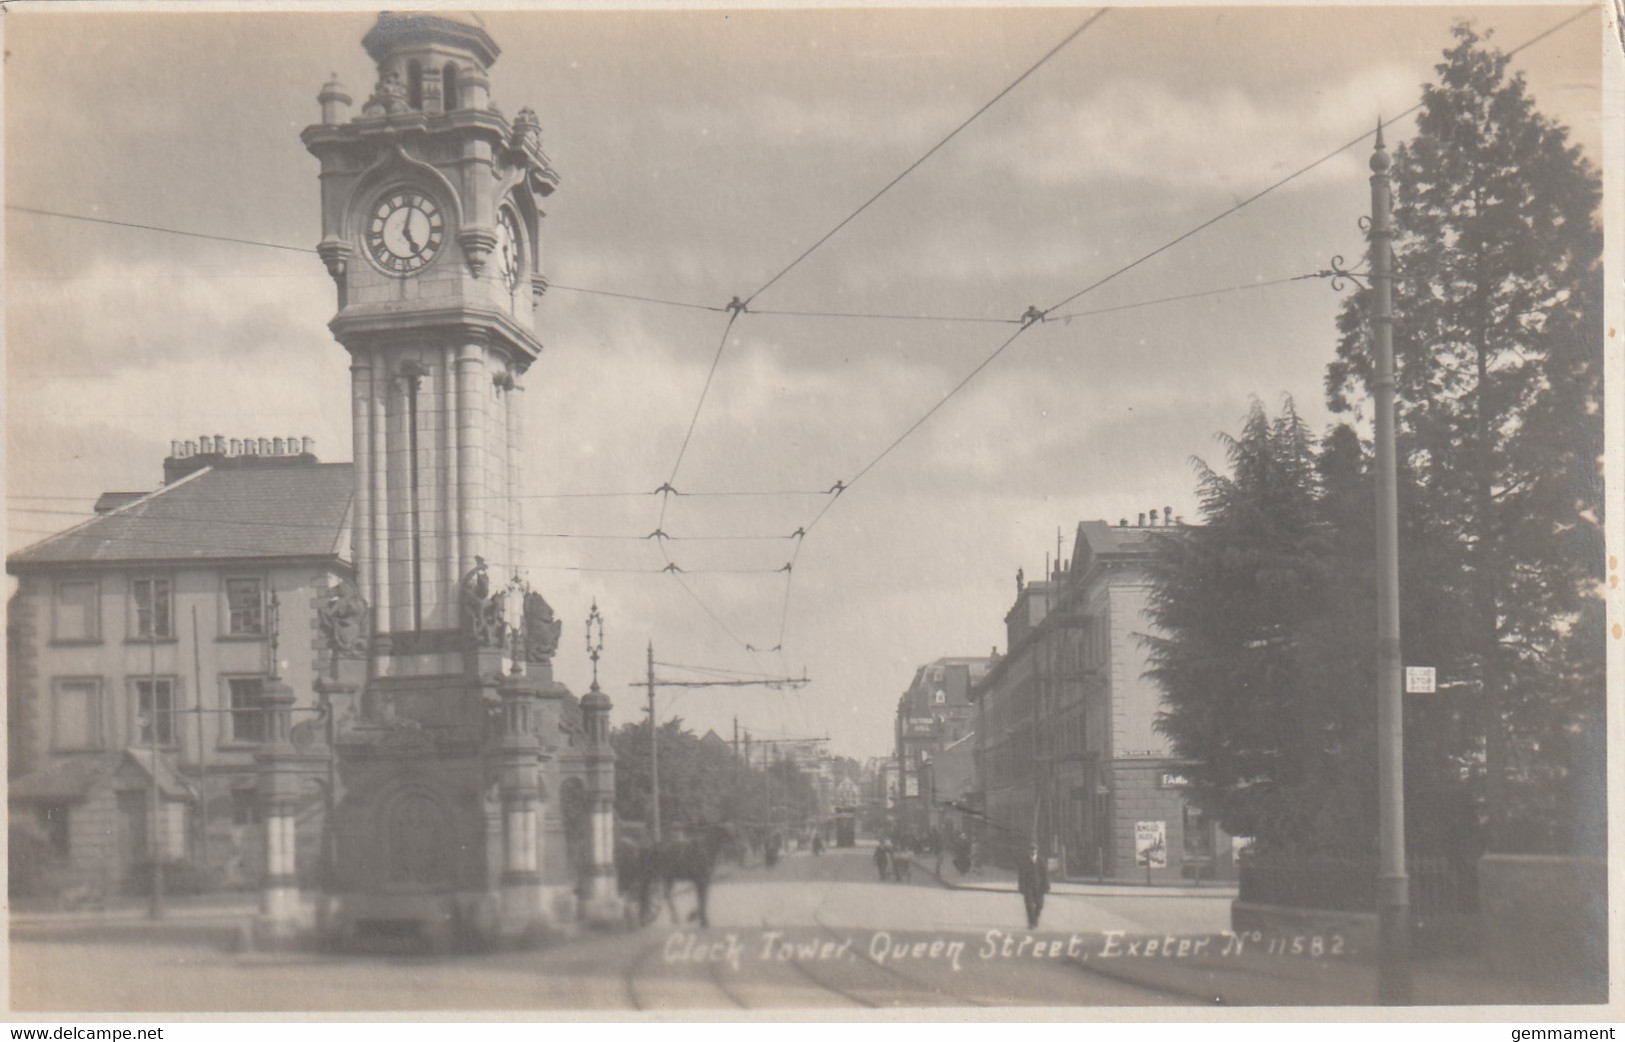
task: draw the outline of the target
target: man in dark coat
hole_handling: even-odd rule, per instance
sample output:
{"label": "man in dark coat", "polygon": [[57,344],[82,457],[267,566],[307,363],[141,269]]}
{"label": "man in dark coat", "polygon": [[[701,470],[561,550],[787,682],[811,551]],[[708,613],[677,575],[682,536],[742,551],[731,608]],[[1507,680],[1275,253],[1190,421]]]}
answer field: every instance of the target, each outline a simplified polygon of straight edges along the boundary
{"label": "man in dark coat", "polygon": [[1037,928],[1045,897],[1050,887],[1047,863],[1040,855],[1038,846],[1032,843],[1026,856],[1018,860],[1018,888],[1023,897],[1030,929]]}

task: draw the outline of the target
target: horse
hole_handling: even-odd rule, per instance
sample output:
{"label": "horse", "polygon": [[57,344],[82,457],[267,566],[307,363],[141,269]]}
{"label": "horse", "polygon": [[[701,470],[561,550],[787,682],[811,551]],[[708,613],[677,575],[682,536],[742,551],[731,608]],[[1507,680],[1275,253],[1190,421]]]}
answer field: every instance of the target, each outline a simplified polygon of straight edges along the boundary
{"label": "horse", "polygon": [[662,884],[668,908],[674,923],[678,921],[672,890],[674,882],[687,881],[694,885],[698,905],[688,918],[691,922],[697,920],[703,929],[709,926],[707,910],[709,888],[718,858],[724,850],[738,850],[738,838],[732,826],[725,824],[706,824],[691,828],[688,835],[663,840],[647,850],[647,859],[640,890],[640,915],[646,920],[650,889],[657,878]]}
{"label": "horse", "polygon": [[[622,825],[623,830],[616,839],[614,861],[619,892],[625,900],[635,895],[637,899],[637,926],[646,925],[652,918],[649,898],[650,890],[655,874],[653,863],[654,846],[640,825]],[[632,915],[631,904],[627,904],[627,918],[630,925]]]}

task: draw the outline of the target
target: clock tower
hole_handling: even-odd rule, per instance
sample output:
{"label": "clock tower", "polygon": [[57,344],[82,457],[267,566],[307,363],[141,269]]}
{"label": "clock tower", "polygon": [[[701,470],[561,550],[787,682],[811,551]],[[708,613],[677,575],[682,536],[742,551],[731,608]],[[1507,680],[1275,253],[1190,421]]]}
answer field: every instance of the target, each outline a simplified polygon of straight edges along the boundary
{"label": "clock tower", "polygon": [[[586,709],[550,676],[560,625],[524,576],[521,394],[525,375],[543,350],[533,323],[547,284],[540,271],[543,205],[560,182],[541,146],[541,125],[528,107],[510,119],[491,103],[488,72],[500,51],[483,27],[426,13],[385,13],[362,41],[377,68],[376,87],[355,116],[336,77],[319,94],[322,119],[302,133],[303,144],[320,162],[322,238],[317,249],[337,287],[338,310],[329,327],[350,356],[355,484],[352,515],[354,586],[333,592],[329,611],[367,620],[366,634],[331,652],[356,659],[354,682],[328,684],[336,771],[323,893],[327,924],[341,939],[417,931],[434,940],[525,933],[571,913],[576,895],[605,900],[613,762],[596,700]],[[589,827],[562,820],[561,787]],[[565,849],[575,833],[590,836],[589,849]]]}

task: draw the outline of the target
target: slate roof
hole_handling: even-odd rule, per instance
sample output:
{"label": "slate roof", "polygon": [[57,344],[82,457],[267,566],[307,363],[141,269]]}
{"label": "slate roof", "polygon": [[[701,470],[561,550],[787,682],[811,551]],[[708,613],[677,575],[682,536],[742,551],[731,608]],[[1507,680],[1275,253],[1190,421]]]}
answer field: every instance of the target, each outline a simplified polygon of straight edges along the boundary
{"label": "slate roof", "polygon": [[347,556],[347,516],[350,508],[353,480],[351,463],[208,467],[121,507],[8,556],[6,569],[13,572],[54,565],[165,561],[171,562]]}

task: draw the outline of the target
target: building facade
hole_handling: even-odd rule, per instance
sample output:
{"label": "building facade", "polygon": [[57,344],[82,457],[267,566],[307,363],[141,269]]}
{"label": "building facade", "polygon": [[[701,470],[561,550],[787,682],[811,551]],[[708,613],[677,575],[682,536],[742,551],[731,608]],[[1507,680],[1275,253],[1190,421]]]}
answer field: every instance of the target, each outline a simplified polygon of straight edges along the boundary
{"label": "building facade", "polygon": [[[171,869],[171,886],[257,887],[264,870],[256,751],[265,738],[264,695],[268,678],[278,674],[300,693],[295,710],[302,722],[316,717],[315,681],[326,668],[316,609],[329,590],[353,574],[348,555],[352,477],[350,465],[318,463],[308,439],[206,437],[176,444],[164,464],[165,484],[153,493],[104,495],[93,518],[8,557],[7,568],[18,584],[8,608],[9,801],[14,820],[32,820],[48,836],[60,888],[99,898],[143,887],[154,854]],[[304,850],[294,871],[308,885],[314,885],[324,804],[319,785],[304,786],[294,811]],[[307,723],[299,728],[298,770],[310,780],[326,777],[325,751]]]}
{"label": "building facade", "polygon": [[525,577],[523,507],[526,496],[523,423],[524,382],[544,349],[534,327],[547,282],[542,270],[544,204],[560,181],[542,147],[540,121],[527,106],[510,120],[492,102],[489,72],[500,51],[483,27],[429,14],[384,13],[361,43],[376,66],[376,86],[354,117],[344,88],[332,81],[320,91],[321,121],[303,130],[302,141],[320,163],[321,257],[335,284],[338,309],[328,326],[350,358],[354,471],[354,584],[331,607],[368,625],[335,641],[336,651],[362,663],[360,679],[329,684],[338,790],[324,922],[341,937],[407,930],[479,941],[521,936],[578,915],[613,916],[613,756],[608,743],[608,700],[596,687],[579,703],[551,675],[562,623]]}
{"label": "building facade", "polygon": [[[543,202],[557,186],[534,111],[522,107],[511,120],[491,103],[489,70],[500,51],[482,27],[430,14],[383,13],[362,42],[378,79],[358,114],[336,78],[319,91],[320,119],[301,138],[320,164],[321,259],[335,284],[338,309],[328,326],[349,357],[353,463],[327,467],[284,444],[210,437],[175,452],[177,473],[158,494],[104,497],[111,513],[11,557],[7,566],[20,580],[7,639],[27,656],[11,673],[14,763],[29,768],[10,791],[70,853],[82,834],[134,858],[196,857],[183,841],[189,817],[211,867],[226,823],[246,829],[238,848],[258,842],[259,936],[280,939],[320,932],[336,943],[415,935],[437,946],[518,939],[579,916],[618,919],[613,867],[613,756],[608,739],[609,700],[595,685],[578,701],[551,673],[562,623],[524,574],[523,382],[543,350],[534,325],[547,282],[541,271]],[[153,808],[143,816],[133,794],[145,775]],[[76,813],[62,802],[73,791],[95,802]]]}
{"label": "building facade", "polygon": [[1070,564],[1058,564],[1044,581],[1028,582],[1018,572],[1016,598],[1006,617],[1008,648],[971,695],[979,710],[976,730],[979,798],[985,811],[983,845],[995,858],[1035,840],[1067,876],[1167,882],[1235,877],[1230,840],[1183,799],[1181,765],[1154,726],[1163,699],[1160,689],[1146,676],[1149,590],[1144,564],[1156,535],[1175,531],[1171,518],[1158,525],[1155,514],[1135,525],[1088,521],[1078,525]]}
{"label": "building facade", "polygon": [[962,750],[975,728],[976,708],[969,697],[973,687],[987,673],[991,660],[985,657],[942,657],[918,669],[910,686],[899,699],[894,721],[894,740],[900,791],[895,818],[899,833],[912,837],[938,834],[944,823],[943,801],[960,801],[974,788],[974,762],[966,755],[944,755],[948,749]]}

